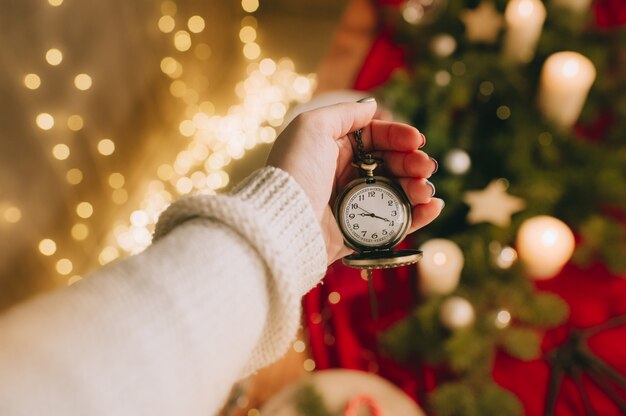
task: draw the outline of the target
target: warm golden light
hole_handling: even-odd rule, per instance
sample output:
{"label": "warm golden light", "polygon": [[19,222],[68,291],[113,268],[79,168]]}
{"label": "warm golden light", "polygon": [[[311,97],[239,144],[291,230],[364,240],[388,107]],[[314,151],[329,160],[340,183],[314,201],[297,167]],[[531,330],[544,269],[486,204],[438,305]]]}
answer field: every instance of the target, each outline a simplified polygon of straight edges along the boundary
{"label": "warm golden light", "polygon": [[47,130],[51,129],[54,125],[54,120],[53,116],[47,113],[41,113],[36,116],[36,123],[39,128],[43,130]]}
{"label": "warm golden light", "polygon": [[160,66],[162,72],[166,74],[172,78],[177,78],[181,76],[183,72],[183,68],[181,64],[177,60],[169,56],[162,59]]}
{"label": "warm golden light", "polygon": [[333,291],[328,295],[328,299],[329,303],[334,304],[336,304],[340,302],[341,297],[339,293],[335,291]]}
{"label": "warm golden light", "polygon": [[59,274],[63,275],[67,275],[71,273],[73,269],[73,265],[71,261],[66,258],[64,258],[57,261],[56,266],[56,270]]}
{"label": "warm golden light", "polygon": [[63,55],[62,53],[59,49],[53,48],[47,51],[45,56],[46,60],[50,65],[55,66],[59,65],[62,61],[63,59]]}
{"label": "warm golden light", "polygon": [[177,12],[177,6],[175,2],[168,0],[161,2],[161,13],[164,15],[174,16]]}
{"label": "warm golden light", "polygon": [[241,4],[244,11],[251,13],[255,12],[258,9],[259,5],[259,1],[257,0],[242,0]]}
{"label": "warm golden light", "polygon": [[51,6],[56,7],[60,6],[63,2],[65,0],[48,0],[48,2]]}
{"label": "warm golden light", "polygon": [[193,16],[189,19],[187,24],[189,29],[192,33],[198,33],[202,32],[205,28],[205,22],[203,18],[199,16],[195,15],[197,16]]}
{"label": "warm golden light", "polygon": [[76,88],[83,91],[88,89],[91,88],[92,84],[92,79],[88,74],[82,73],[77,75],[74,79],[74,83]]}
{"label": "warm golden light", "polygon": [[173,96],[178,98],[183,97],[187,89],[186,85],[183,81],[179,80],[174,80],[170,85],[170,92]]}
{"label": "warm golden light", "polygon": [[73,185],[76,185],[82,182],[83,178],[83,174],[81,170],[77,168],[73,168],[69,170],[68,170],[66,174],[66,178],[67,182]]}
{"label": "warm golden light", "polygon": [[71,277],[70,277],[67,282],[67,285],[70,286],[76,283],[81,280],[82,280],[82,277],[79,275],[75,275]]}
{"label": "warm golden light", "polygon": [[294,350],[299,353],[304,352],[306,348],[306,346],[304,342],[300,340],[298,340],[294,342],[293,347]]}
{"label": "warm golden light", "polygon": [[78,131],[82,129],[84,125],[84,121],[80,115],[70,115],[72,116],[68,117],[67,124],[68,128],[73,131]]}
{"label": "warm golden light", "polygon": [[5,220],[6,221],[10,223],[16,223],[20,221],[22,217],[22,215],[21,211],[18,207],[12,206],[8,206],[4,211],[3,216]]}
{"label": "warm golden light", "polygon": [[70,155],[70,148],[65,144],[58,144],[53,147],[52,153],[54,157],[55,158],[59,160],[66,160]]}
{"label": "warm golden light", "polygon": [[497,313],[495,321],[495,326],[500,329],[503,329],[509,326],[510,323],[512,318],[510,313],[506,310],[501,310]]}
{"label": "warm golden light", "polygon": [[191,38],[188,32],[182,30],[177,32],[174,36],[174,45],[176,49],[182,52],[189,50],[191,46]]}
{"label": "warm golden light", "polygon": [[306,359],[303,364],[304,369],[308,372],[312,372],[315,369],[316,365],[314,360],[310,359]]}
{"label": "warm golden light", "polygon": [[103,155],[106,156],[113,154],[115,150],[115,145],[113,141],[109,139],[103,139],[98,142],[97,149],[98,147],[98,152]]}
{"label": "warm golden light", "polygon": [[24,78],[24,85],[29,89],[34,90],[40,87],[41,83],[41,79],[38,75],[33,73],[28,73]]}
{"label": "warm golden light", "polygon": [[239,36],[240,40],[245,43],[249,43],[255,41],[257,35],[256,31],[253,27],[249,26],[245,26],[240,29]]}
{"label": "warm golden light", "polygon": [[157,174],[158,178],[164,181],[170,180],[174,173],[174,171],[171,165],[167,164],[163,164],[159,166],[157,170]]}
{"label": "warm golden light", "polygon": [[47,238],[42,240],[39,243],[39,250],[42,254],[46,256],[50,256],[54,254],[56,252],[57,248],[56,242],[50,239]]}
{"label": "warm golden light", "polygon": [[82,202],[77,205],[76,210],[77,215],[82,218],[86,219],[91,217],[93,213],[93,207],[90,203],[86,202]]}
{"label": "warm golden light", "polygon": [[110,246],[106,246],[101,252],[98,258],[100,265],[104,265],[111,262],[115,260],[119,257],[119,252],[117,248]]}
{"label": "warm golden light", "polygon": [[124,177],[121,173],[116,172],[109,175],[108,182],[111,187],[115,189],[118,189],[123,187],[125,182],[125,178]]}
{"label": "warm golden light", "polygon": [[128,194],[126,190],[122,189],[116,189],[112,194],[112,199],[115,204],[122,205],[127,202],[128,198]]}
{"label": "warm golden light", "polygon": [[158,21],[158,27],[161,32],[165,33],[169,33],[173,31],[175,27],[175,19],[172,17],[168,15],[163,15]]}
{"label": "warm golden light", "polygon": [[261,51],[259,45],[253,42],[244,45],[243,49],[243,53],[246,58],[250,60],[252,60],[257,59],[260,55]]}
{"label": "warm golden light", "polygon": [[89,229],[88,226],[83,223],[78,223],[74,224],[71,230],[71,234],[73,239],[80,241],[84,240],[88,237],[89,233]]}

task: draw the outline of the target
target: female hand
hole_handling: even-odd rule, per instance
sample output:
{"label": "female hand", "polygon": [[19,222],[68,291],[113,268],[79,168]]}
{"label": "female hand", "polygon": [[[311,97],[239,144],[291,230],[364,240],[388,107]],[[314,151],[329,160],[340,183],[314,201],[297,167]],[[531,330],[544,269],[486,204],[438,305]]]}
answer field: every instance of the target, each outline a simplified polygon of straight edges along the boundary
{"label": "female hand", "polygon": [[401,123],[373,120],[377,105],[374,98],[355,103],[344,103],[321,108],[303,113],[296,117],[279,136],[270,153],[267,164],[285,170],[299,183],[309,198],[322,230],[326,244],[329,264],[353,251],[344,245],[342,235],[332,213],[331,204],[346,184],[358,176],[358,171],[352,166],[354,139],[352,132],[362,128],[362,138],[366,152],[384,159],[385,176],[390,176],[402,186],[413,207],[413,217],[409,232],[413,232],[429,223],[439,215],[444,205],[443,199],[433,198],[434,186],[426,180],[436,171],[437,163],[424,152],[417,150],[425,144],[425,137],[414,127]]}

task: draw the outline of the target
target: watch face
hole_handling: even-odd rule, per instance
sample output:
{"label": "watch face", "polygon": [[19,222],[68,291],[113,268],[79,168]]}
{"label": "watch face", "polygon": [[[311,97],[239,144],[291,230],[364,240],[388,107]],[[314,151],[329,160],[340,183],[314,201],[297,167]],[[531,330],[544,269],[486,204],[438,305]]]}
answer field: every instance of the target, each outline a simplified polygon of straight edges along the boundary
{"label": "watch face", "polygon": [[407,230],[410,219],[410,205],[403,192],[381,179],[369,184],[364,181],[353,186],[349,186],[345,193],[341,198],[337,212],[340,227],[347,242],[356,248],[389,248],[397,244],[404,236]]}

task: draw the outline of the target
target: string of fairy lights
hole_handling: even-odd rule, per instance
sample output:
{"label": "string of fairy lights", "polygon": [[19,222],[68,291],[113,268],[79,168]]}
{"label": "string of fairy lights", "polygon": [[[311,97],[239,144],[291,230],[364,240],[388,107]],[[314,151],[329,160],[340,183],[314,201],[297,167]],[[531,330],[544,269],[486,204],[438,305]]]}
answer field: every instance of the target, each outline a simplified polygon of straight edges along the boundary
{"label": "string of fairy lights", "polygon": [[[257,41],[258,22],[254,15],[259,7],[259,0],[241,0],[241,7],[245,13],[238,35],[244,60],[246,78],[236,85],[235,92],[239,102],[228,109],[225,114],[215,114],[215,105],[205,92],[209,80],[195,70],[211,58],[211,46],[204,41],[205,19],[197,14],[184,16],[175,1],[165,0],[160,5],[160,15],[156,23],[160,32],[167,37],[174,48],[160,60],[160,70],[169,80],[169,92],[180,115],[177,132],[180,142],[185,144],[181,150],[170,158],[171,162],[159,165],[152,179],[147,181],[144,193],[135,209],[127,207],[129,200],[126,177],[120,172],[110,171],[105,175],[110,191],[111,202],[122,207],[128,217],[112,224],[110,234],[100,241],[105,242],[97,252],[98,263],[104,265],[125,255],[139,253],[150,244],[155,224],[161,212],[174,200],[183,195],[194,193],[214,194],[228,185],[230,180],[227,168],[235,161],[242,159],[249,150],[260,144],[271,143],[275,140],[291,104],[309,100],[315,84],[314,75],[301,75],[296,72],[292,61],[286,57],[277,61],[262,56],[262,50]],[[70,284],[77,282],[85,270],[80,270],[63,248],[65,244],[62,238],[56,240],[47,236],[36,243],[39,253],[52,259],[56,273]],[[71,132],[80,132],[85,126],[84,117],[77,113],[62,117],[51,112],[41,112],[34,116],[35,125],[44,133],[65,126]],[[98,207],[88,200],[79,200],[74,207],[76,218],[69,233],[74,241],[82,242],[93,235],[89,221]],[[18,204],[5,204],[0,207],[1,219],[10,224],[21,222],[23,214]],[[95,140],[94,150],[103,158],[114,155],[117,145],[111,137],[100,137]],[[63,63],[65,52],[61,45],[45,50],[44,59],[49,66],[56,67]],[[64,178],[69,185],[74,187],[82,183],[85,176],[90,173],[67,165]],[[51,154],[56,161],[69,161],[73,150],[67,142],[52,145]],[[88,73],[78,73],[73,78],[74,87],[80,92],[87,93],[95,82]],[[38,90],[45,82],[41,73],[24,74],[22,81],[25,88],[32,91]],[[65,0],[46,0],[52,9],[62,7]]]}

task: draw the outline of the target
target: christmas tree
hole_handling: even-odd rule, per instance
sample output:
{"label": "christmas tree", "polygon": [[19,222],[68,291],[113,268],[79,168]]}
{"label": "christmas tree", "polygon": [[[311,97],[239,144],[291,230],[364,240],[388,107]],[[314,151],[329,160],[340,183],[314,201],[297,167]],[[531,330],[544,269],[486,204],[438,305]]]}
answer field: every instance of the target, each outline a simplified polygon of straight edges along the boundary
{"label": "christmas tree", "polygon": [[[382,338],[387,354],[406,362],[419,359],[446,369],[449,381],[439,384],[429,397],[429,404],[437,415],[462,415],[521,414],[523,408],[516,396],[494,383],[491,373],[497,349],[525,361],[540,356],[542,329],[558,326],[568,318],[568,305],[556,295],[536,290],[532,280],[553,278],[570,259],[581,268],[599,260],[617,275],[626,271],[626,235],[622,221],[626,206],[626,34],[623,28],[597,29],[588,0],[554,0],[545,4],[538,0],[458,1],[454,0],[410,0],[397,7],[382,9],[385,25],[391,27],[407,55],[407,70],[397,72],[380,92],[382,99],[398,115],[428,134],[428,153],[440,161],[440,169],[433,179],[446,206],[440,218],[417,235],[413,243],[426,253],[419,267],[420,301],[410,315],[386,331]],[[560,371],[571,371],[580,361],[595,369],[599,379],[611,369],[592,356],[577,356],[582,349],[579,338],[567,356],[561,348]],[[552,390],[546,404],[546,414],[554,410]],[[624,381],[619,374],[611,374],[616,384]]]}

